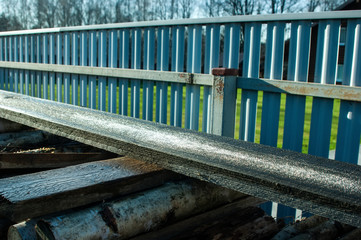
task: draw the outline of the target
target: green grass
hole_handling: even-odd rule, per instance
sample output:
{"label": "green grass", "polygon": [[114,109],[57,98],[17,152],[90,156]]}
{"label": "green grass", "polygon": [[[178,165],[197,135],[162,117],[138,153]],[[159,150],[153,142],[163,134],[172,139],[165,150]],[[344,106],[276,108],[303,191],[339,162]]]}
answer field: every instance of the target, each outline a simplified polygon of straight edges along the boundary
{"label": "green grass", "polygon": [[[312,97],[306,97],[306,105],[304,123],[304,130],[302,152],[307,153],[308,149],[308,145],[310,128],[312,104]],[[338,116],[340,108],[340,100],[336,99],[334,102],[330,145],[330,149],[335,149],[336,145],[336,141],[338,124]],[[281,94],[280,116],[277,147],[282,148],[285,108],[286,98],[286,94]],[[261,121],[262,113],[262,103],[263,93],[259,92],[258,96],[256,129],[255,140],[256,144],[260,142]],[[241,92],[240,88],[237,92],[237,110],[236,115],[235,138],[239,139],[239,128],[240,116],[239,116],[241,100]],[[200,89],[200,101],[199,124],[199,130],[201,131],[202,127],[203,105],[203,86]],[[170,110],[171,88],[169,85],[168,90],[167,122],[170,123]],[[156,83],[154,86],[153,109],[153,122],[156,118]],[[186,89],[184,86],[183,91],[183,107],[182,128],[185,124],[184,120],[185,118],[185,97]],[[129,85],[128,92],[128,116],[131,112],[131,90]],[[139,114],[141,119],[143,118],[142,113],[142,107],[143,92],[141,87],[140,92],[140,112]],[[117,96],[117,113],[119,113],[119,96]],[[80,102],[80,86],[78,89],[78,105]],[[97,87],[96,92],[97,99],[96,104],[98,109],[98,89]],[[106,107],[108,111],[108,94],[107,92],[106,101]],[[57,88],[55,85],[55,101],[57,98]],[[62,101],[64,101],[64,87],[62,90]],[[47,92],[50,99],[50,85]],[[89,95],[89,89],[87,89],[87,95]],[[117,94],[119,94],[119,89],[117,89]],[[72,99],[72,94],[70,94],[70,99]],[[38,96],[36,92],[34,96]],[[40,95],[43,96],[43,91]],[[88,107],[89,105],[89,98],[88,100]]]}

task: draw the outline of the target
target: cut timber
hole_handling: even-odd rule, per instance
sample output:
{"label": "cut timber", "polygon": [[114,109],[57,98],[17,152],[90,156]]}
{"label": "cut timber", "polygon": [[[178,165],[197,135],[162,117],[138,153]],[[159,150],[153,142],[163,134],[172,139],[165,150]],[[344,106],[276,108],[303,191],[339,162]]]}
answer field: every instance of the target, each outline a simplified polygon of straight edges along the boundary
{"label": "cut timber", "polygon": [[9,231],[8,229],[7,239],[10,240],[37,240],[37,238],[35,228],[35,224],[36,226],[37,219],[32,219],[27,221],[26,221],[10,226]]}
{"label": "cut timber", "polygon": [[65,167],[77,164],[107,159],[114,158],[118,156],[112,153],[106,152],[100,152],[98,153],[0,153],[0,170],[11,169],[49,169]]}
{"label": "cut timber", "polygon": [[222,205],[228,202],[244,196],[243,194],[207,183],[194,180],[188,180],[172,183],[168,183],[163,186],[133,195],[76,212],[51,218],[46,218],[37,223],[36,230],[39,236],[43,239],[75,239],[79,240],[84,239],[125,239],[141,233],[156,229],[168,224]]}
{"label": "cut timber", "polygon": [[[201,225],[207,224],[211,225],[212,222],[217,221],[222,221],[229,226],[229,216],[236,213],[242,213],[248,207],[252,206],[256,206],[264,202],[264,200],[258,199],[251,196],[247,196],[234,202],[218,208],[213,210],[211,210],[193,217],[176,223],[172,225],[166,227],[159,230],[154,231],[132,238],[132,240],[158,240],[175,239],[176,237],[180,237],[186,239],[196,236],[195,230]],[[247,216],[247,221],[250,221],[249,216]]]}
{"label": "cut timber", "polygon": [[307,230],[318,226],[321,224],[325,223],[328,219],[320,216],[314,215],[304,220],[291,225],[287,226],[284,228],[271,239],[274,240],[286,240],[298,235]]}
{"label": "cut timber", "polygon": [[76,165],[64,168],[8,178],[4,179],[0,179],[0,215],[1,215],[17,223],[26,219],[62,210],[80,206],[117,196],[131,193],[160,185],[171,179],[180,177],[173,173],[147,163],[129,158],[128,157],[114,159]]}

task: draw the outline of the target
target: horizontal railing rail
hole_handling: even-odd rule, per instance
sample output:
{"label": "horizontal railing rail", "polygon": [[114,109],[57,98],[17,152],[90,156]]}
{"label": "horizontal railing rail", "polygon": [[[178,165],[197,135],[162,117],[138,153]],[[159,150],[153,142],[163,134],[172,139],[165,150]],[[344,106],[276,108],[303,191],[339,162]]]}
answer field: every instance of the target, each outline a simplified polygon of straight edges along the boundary
{"label": "horizontal railing rail", "polygon": [[11,69],[19,70],[40,71],[51,73],[76,74],[83,75],[89,75],[101,77],[126,78],[127,79],[139,79],[153,81],[160,81],[172,83],[178,83],[211,86],[213,85],[213,75],[182,72],[159,71],[155,70],[126,69],[115,68],[97,67],[81,66],[65,65],[47,64],[31,63],[9,62],[0,61],[0,67]]}
{"label": "horizontal railing rail", "polygon": [[342,85],[335,85],[312,83],[303,82],[287,81],[283,81],[267,79],[243,78],[237,78],[237,88],[242,89],[260,91],[289,94],[304,96],[310,96],[315,97],[337,99],[350,101],[361,102],[361,87],[354,87]]}

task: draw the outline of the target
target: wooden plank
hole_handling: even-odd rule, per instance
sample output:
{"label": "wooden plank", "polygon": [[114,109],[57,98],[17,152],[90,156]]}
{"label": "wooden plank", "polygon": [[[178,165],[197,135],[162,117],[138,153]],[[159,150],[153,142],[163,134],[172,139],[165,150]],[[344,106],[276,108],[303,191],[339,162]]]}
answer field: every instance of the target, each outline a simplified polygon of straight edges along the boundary
{"label": "wooden plank", "polygon": [[0,174],[2,170],[17,169],[47,169],[60,168],[83,163],[102,160],[113,158],[117,157],[117,154],[106,152],[99,152],[97,153],[0,153]]}
{"label": "wooden plank", "polygon": [[84,205],[121,195],[127,194],[163,184],[167,180],[174,179],[177,175],[162,169],[154,165],[146,163],[126,157],[107,160],[77,165],[60,169],[46,171],[38,173],[8,178],[4,179],[0,179],[0,215],[17,222],[25,219]]}

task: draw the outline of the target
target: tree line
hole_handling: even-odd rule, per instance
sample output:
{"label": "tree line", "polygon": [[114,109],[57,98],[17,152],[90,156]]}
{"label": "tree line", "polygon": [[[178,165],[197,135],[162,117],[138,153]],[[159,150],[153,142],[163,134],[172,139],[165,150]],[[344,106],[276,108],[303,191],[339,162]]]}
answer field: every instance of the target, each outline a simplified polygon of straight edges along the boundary
{"label": "tree line", "polygon": [[236,15],[263,14],[271,13],[271,14],[288,12],[323,11],[333,10],[338,6],[347,0],[236,0],[142,0],[110,0],[106,1],[92,0],[0,0],[1,5],[3,10],[0,14],[0,31],[41,28],[47,28],[86,25],[138,21],[181,19],[193,17],[212,17]]}

